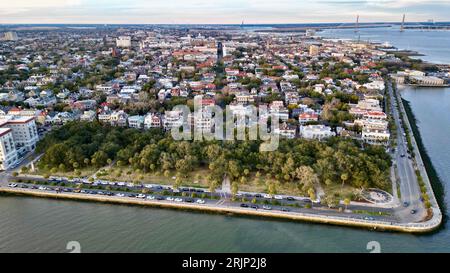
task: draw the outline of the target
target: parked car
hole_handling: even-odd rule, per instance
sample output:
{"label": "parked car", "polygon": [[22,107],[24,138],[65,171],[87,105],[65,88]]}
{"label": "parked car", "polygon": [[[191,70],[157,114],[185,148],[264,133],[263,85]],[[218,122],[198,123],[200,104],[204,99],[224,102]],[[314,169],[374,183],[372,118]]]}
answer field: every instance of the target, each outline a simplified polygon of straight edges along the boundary
{"label": "parked car", "polygon": [[196,202],[199,204],[205,204],[205,201],[201,199],[198,199]]}
{"label": "parked car", "polygon": [[240,207],[245,208],[247,208],[250,207],[246,204],[241,204]]}
{"label": "parked car", "polygon": [[272,207],[265,205],[263,207],[264,210],[272,210]]}
{"label": "parked car", "polygon": [[9,185],[8,183],[8,187],[15,188],[18,186],[18,185],[14,183],[10,183]]}

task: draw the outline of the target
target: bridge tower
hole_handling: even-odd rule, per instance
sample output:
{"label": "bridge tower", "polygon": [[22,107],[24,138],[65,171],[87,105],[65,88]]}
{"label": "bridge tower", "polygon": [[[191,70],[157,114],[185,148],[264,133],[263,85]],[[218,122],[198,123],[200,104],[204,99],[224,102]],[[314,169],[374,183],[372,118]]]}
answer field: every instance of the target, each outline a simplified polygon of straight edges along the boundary
{"label": "bridge tower", "polygon": [[355,33],[358,33],[359,31],[359,15],[357,15],[355,27]]}
{"label": "bridge tower", "polygon": [[401,25],[400,32],[404,32],[405,28],[404,23],[405,25],[405,14],[403,14],[402,24]]}

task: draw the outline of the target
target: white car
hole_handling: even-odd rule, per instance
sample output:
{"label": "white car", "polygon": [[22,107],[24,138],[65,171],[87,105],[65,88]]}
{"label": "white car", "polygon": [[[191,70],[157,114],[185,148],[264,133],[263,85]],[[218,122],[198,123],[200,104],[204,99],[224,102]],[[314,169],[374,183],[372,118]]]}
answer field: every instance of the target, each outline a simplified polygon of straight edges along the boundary
{"label": "white car", "polygon": [[125,197],[125,195],[121,193],[118,193],[114,196],[119,197]]}
{"label": "white car", "polygon": [[276,195],[275,194],[274,199],[278,200],[282,200],[284,198],[282,196]]}
{"label": "white car", "polygon": [[132,183],[128,183],[127,185],[126,183],[127,187],[132,187],[136,186]]}
{"label": "white car", "polygon": [[273,198],[272,197],[272,195],[268,194],[264,194],[263,197],[269,199]]}
{"label": "white car", "polygon": [[137,195],[137,198],[143,199],[146,198],[146,195],[142,194],[138,194],[140,195]]}
{"label": "white car", "polygon": [[18,185],[14,183],[10,183],[8,186],[8,187],[15,188],[18,186]]}
{"label": "white car", "polygon": [[179,198],[177,198],[173,201],[178,202],[183,202],[183,199]]}
{"label": "white car", "polygon": [[154,196],[150,196],[150,195],[146,197],[146,199],[151,200],[155,200],[155,197]]}
{"label": "white car", "polygon": [[145,184],[144,187],[150,189],[152,188],[152,185],[148,184]]}
{"label": "white car", "polygon": [[174,201],[174,198],[170,197],[167,197],[166,200],[169,201]]}
{"label": "white car", "polygon": [[266,206],[263,206],[263,209],[266,210],[272,210],[272,207],[268,206],[264,205]]}
{"label": "white car", "polygon": [[46,190],[46,187],[41,186],[37,189],[42,191]]}
{"label": "white car", "polygon": [[198,199],[196,202],[199,204],[205,204],[205,201],[204,200]]}
{"label": "white car", "polygon": [[127,184],[124,182],[120,182],[116,184],[119,186],[124,186]]}

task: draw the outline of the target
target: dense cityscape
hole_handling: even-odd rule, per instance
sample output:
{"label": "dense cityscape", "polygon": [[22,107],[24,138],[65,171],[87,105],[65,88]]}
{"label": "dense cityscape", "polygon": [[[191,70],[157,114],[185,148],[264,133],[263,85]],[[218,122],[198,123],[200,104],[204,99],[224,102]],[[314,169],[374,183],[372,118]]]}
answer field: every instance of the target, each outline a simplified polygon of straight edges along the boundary
{"label": "dense cityscape", "polygon": [[[448,92],[450,88],[449,26],[442,11],[450,4],[437,1],[382,1],[281,1],[277,4],[266,1],[227,1],[186,3],[175,0],[166,2],[133,0],[126,3],[111,1],[44,1],[40,4],[20,0],[3,4],[0,13],[0,219],[0,252],[217,252],[331,252],[448,251],[446,199],[448,174]],[[173,259],[169,264],[179,269],[217,271],[226,267],[220,257],[184,255]],[[260,272],[274,268],[275,258],[262,255],[251,258],[228,258],[226,269],[249,269]]]}

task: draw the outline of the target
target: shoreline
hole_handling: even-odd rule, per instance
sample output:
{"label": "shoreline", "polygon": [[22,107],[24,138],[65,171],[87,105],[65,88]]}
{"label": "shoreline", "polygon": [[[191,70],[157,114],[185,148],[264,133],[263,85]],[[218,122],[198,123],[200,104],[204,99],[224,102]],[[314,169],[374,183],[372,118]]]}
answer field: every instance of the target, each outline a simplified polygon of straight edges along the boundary
{"label": "shoreline", "polygon": [[152,207],[206,212],[220,214],[233,214],[245,216],[249,216],[296,221],[352,227],[367,229],[377,231],[389,231],[406,233],[421,234],[430,233],[438,229],[441,223],[429,223],[429,222],[405,224],[396,224],[387,222],[373,221],[335,216],[329,216],[301,213],[280,212],[266,211],[239,208],[216,205],[204,205],[180,203],[169,203],[164,201],[148,200],[132,199],[124,197],[96,196],[85,194],[62,193],[44,192],[27,189],[0,188],[0,193],[16,195],[24,195],[43,198],[49,198],[67,200],[72,200],[96,202],[114,204],[135,205]]}
{"label": "shoreline", "polygon": [[[417,127],[414,115],[411,108],[407,109],[410,105],[405,106],[404,99],[402,98],[396,85],[390,87],[393,89],[394,93],[393,93],[401,111],[405,118],[405,123],[407,126],[409,131],[411,131],[411,141],[417,164],[417,166],[424,166],[417,168],[423,178],[426,189],[427,194],[430,196],[431,208],[430,208],[432,215],[428,222],[433,222],[437,223],[437,228],[442,228],[443,215],[434,191],[433,186],[428,173],[430,171],[434,175],[433,178],[437,177],[433,166],[431,165],[431,169],[427,169],[427,164],[431,164],[432,164],[430,159],[423,146],[419,146],[416,137],[422,145],[420,131],[413,130],[418,128],[411,125],[412,124]],[[429,161],[425,163],[422,157]],[[411,112],[408,114],[408,110]]]}
{"label": "shoreline", "polygon": [[417,120],[411,106],[409,101],[402,98],[402,102],[413,133],[423,162],[425,167],[428,178],[436,200],[443,213],[443,219],[446,219],[446,208],[444,200],[444,189],[443,191],[444,186],[442,181],[437,172],[429,156],[426,148],[423,143],[419,128],[417,124]]}

